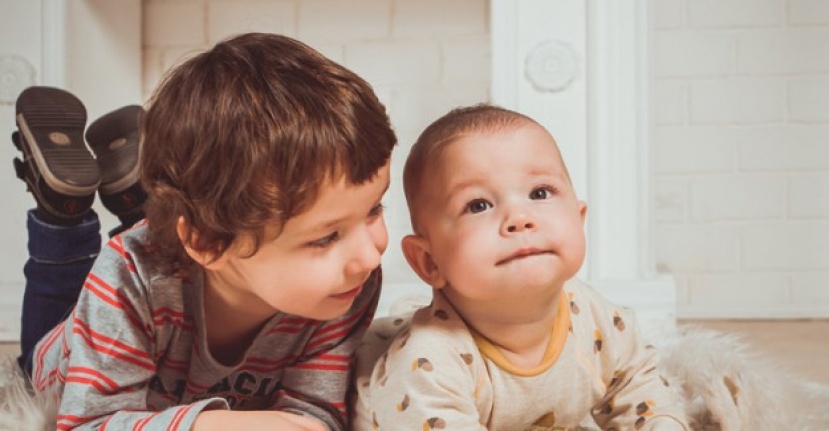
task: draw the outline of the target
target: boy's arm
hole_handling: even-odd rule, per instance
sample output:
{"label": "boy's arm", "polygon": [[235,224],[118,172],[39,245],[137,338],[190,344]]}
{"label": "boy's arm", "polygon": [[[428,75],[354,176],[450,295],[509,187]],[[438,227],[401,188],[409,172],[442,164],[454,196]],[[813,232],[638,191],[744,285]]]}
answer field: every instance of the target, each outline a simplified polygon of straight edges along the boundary
{"label": "boy's arm", "polygon": [[124,249],[119,237],[108,243],[102,251],[85,283],[74,311],[66,321],[39,344],[34,357],[33,383],[38,391],[55,392],[60,396],[57,421],[57,430],[83,430],[100,429],[127,430],[136,427],[148,430],[162,429],[189,430],[198,414],[204,410],[228,408],[227,402],[219,397],[158,411],[147,405],[147,395],[157,364],[152,315],[143,292],[133,259]]}
{"label": "boy's arm", "polygon": [[613,315],[614,327],[606,330],[612,338],[608,341],[615,343],[616,354],[615,374],[608,386],[606,395],[592,411],[594,419],[602,429],[621,429],[686,431],[690,430],[686,420],[679,389],[663,377],[658,366],[658,352],[651,346],[643,343],[633,310],[619,309]]}
{"label": "boy's arm", "polygon": [[347,414],[346,397],[351,381],[351,371],[352,357],[372,319],[378,303],[382,278],[379,268],[364,285],[363,291],[347,313],[339,318],[321,324],[307,342],[297,363],[285,369],[282,379],[282,388],[277,394],[276,402],[272,409],[292,412],[321,420],[332,430],[347,430]]}

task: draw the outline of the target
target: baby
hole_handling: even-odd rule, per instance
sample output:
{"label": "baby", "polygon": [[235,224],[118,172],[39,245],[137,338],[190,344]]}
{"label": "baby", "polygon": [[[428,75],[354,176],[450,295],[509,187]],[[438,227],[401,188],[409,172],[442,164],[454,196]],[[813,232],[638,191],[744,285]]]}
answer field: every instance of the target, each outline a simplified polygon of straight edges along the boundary
{"label": "baby", "polygon": [[584,260],[586,203],[578,200],[556,142],[543,126],[521,114],[494,106],[480,105],[453,110],[427,127],[412,148],[404,170],[404,185],[414,233],[402,239],[403,253],[418,276],[433,288],[434,301],[408,318],[395,319],[396,334],[386,341],[376,327],[369,333],[358,356],[354,426],[355,430],[555,430],[585,427],[607,430],[689,430],[677,393],[659,373],[656,351],[643,343],[632,311],[608,302],[598,292],[574,278]]}

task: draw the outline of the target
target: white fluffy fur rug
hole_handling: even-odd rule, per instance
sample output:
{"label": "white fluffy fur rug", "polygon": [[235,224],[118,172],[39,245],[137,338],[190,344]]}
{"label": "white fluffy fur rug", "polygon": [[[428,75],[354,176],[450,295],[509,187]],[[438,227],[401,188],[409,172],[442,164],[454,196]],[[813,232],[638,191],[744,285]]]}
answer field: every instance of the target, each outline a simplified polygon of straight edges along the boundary
{"label": "white fluffy fur rug", "polygon": [[749,430],[764,431],[769,430],[824,431],[829,430],[829,386],[813,383],[775,364],[755,351],[740,337],[701,328],[687,327],[650,337],[659,351],[666,373],[681,385],[689,417],[695,430],[713,430],[730,431]]}
{"label": "white fluffy fur rug", "polygon": [[14,357],[0,357],[0,431],[43,431],[55,429],[56,405],[54,401],[38,395],[34,395],[30,392]]}
{"label": "white fluffy fur rug", "polygon": [[[683,395],[695,431],[778,431],[782,430],[805,431],[829,431],[829,387],[811,383],[779,367],[752,351],[746,343],[737,337],[705,329],[687,328],[657,335],[651,334],[650,338],[660,351],[665,372],[682,385],[674,385]],[[0,431],[41,431],[54,429],[55,405],[51,400],[33,396],[27,390],[13,358],[0,358]]]}

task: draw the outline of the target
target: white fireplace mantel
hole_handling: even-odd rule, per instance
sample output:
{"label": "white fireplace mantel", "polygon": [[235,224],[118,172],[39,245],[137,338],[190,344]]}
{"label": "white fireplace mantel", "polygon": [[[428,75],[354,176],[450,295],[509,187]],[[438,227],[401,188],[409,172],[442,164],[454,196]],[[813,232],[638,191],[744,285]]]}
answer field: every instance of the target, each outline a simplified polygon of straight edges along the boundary
{"label": "white fireplace mantel", "polygon": [[549,129],[557,139],[579,196],[588,203],[587,229],[589,254],[581,275],[613,301],[635,308],[644,325],[674,324],[675,318],[675,285],[671,276],[656,274],[653,252],[650,145],[649,76],[649,2],[621,2],[594,0],[579,2],[564,0],[492,0],[492,102],[526,113]]}

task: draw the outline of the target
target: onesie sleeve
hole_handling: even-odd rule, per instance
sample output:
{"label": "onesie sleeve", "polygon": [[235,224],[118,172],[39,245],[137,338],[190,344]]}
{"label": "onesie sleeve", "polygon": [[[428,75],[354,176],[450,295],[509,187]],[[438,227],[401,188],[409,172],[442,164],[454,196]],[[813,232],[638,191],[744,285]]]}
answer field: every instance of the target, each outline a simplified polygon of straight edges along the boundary
{"label": "onesie sleeve", "polygon": [[475,368],[484,366],[467,331],[451,331],[452,322],[446,322],[434,317],[435,313],[443,318],[447,317],[445,311],[429,307],[416,312],[411,328],[401,330],[388,349],[376,362],[369,382],[365,414],[369,416],[362,423],[366,429],[393,431],[408,429],[433,430],[481,431],[487,429],[480,422],[476,399],[480,383],[476,377]]}
{"label": "onesie sleeve", "polygon": [[604,339],[615,353],[613,375],[608,384],[606,394],[591,411],[593,418],[602,429],[616,429],[676,431],[689,430],[677,387],[672,387],[670,382],[661,375],[658,363],[658,353],[651,345],[644,345],[633,310],[618,307],[612,310],[612,327],[605,328]]}

